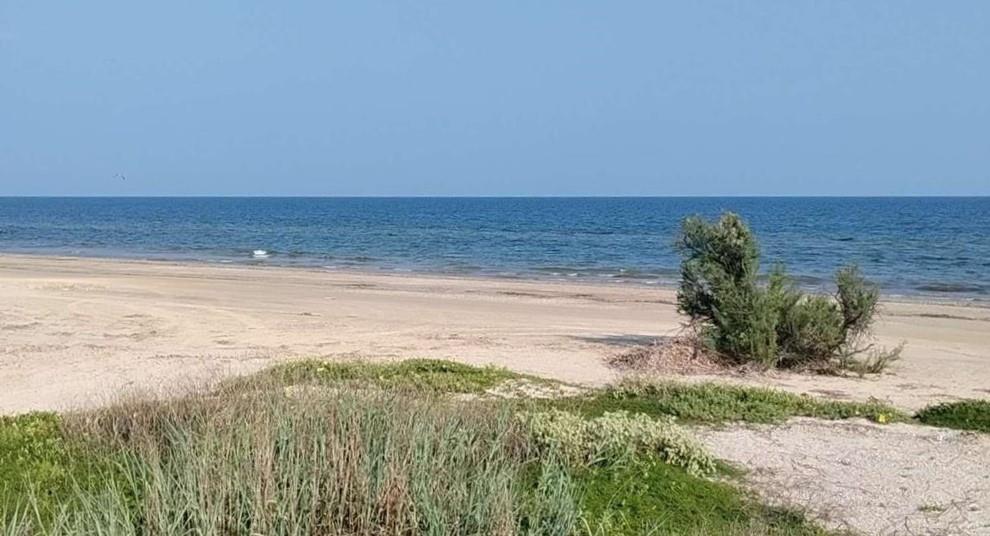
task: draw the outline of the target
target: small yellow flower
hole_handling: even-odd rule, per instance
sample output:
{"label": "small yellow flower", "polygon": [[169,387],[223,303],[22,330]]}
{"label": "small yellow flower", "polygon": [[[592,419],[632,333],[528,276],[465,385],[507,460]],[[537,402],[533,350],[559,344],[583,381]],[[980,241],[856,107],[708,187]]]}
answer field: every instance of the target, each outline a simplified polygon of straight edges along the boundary
{"label": "small yellow flower", "polygon": [[888,419],[887,415],[882,413],[878,415],[877,420],[878,423],[883,424],[887,423]]}

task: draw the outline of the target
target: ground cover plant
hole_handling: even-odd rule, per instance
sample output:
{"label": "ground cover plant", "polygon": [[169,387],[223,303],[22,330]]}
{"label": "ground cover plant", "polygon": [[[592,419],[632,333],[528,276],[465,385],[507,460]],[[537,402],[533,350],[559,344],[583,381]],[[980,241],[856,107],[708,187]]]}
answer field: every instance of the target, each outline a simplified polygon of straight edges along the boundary
{"label": "ground cover plant", "polygon": [[856,418],[863,418],[880,423],[908,421],[909,416],[893,407],[879,401],[851,402],[830,400],[765,388],[707,383],[694,384],[670,382],[628,381],[583,396],[563,398],[548,402],[559,408],[594,416],[616,411],[626,411],[658,417],[675,417],[685,423],[724,423],[729,422],[778,423],[792,417],[802,416],[833,420]]}
{"label": "ground cover plant", "polygon": [[[505,371],[420,362],[408,366],[421,373],[404,380],[391,365],[356,365],[295,368],[292,377],[273,370],[213,390],[165,400],[133,400],[95,411],[63,415],[45,414],[0,420],[0,452],[28,452],[34,455],[2,457],[5,480],[18,488],[0,488],[0,534],[311,534],[821,534],[799,515],[768,509],[730,483],[713,480],[714,462],[690,434],[666,417],[616,411],[594,417],[549,406],[549,402],[453,397],[450,393],[481,392],[491,377],[512,377]],[[56,490],[50,507],[38,508],[42,488]],[[608,448],[588,447],[603,439]],[[46,474],[83,476],[44,478]]]}
{"label": "ground cover plant", "polygon": [[990,400],[963,400],[963,401],[943,403],[928,407],[919,412],[917,416],[918,420],[929,425],[966,430],[971,430],[990,433]]}
{"label": "ground cover plant", "polygon": [[48,489],[60,489],[72,479],[71,474],[78,470],[72,464],[72,458],[62,439],[57,415],[44,413],[34,413],[11,417],[0,417],[0,486],[5,487],[6,494],[22,494],[27,492],[26,481],[31,480]]}
{"label": "ground cover plant", "polygon": [[642,462],[615,466],[608,469],[592,469],[579,472],[575,478],[582,500],[583,518],[592,522],[581,527],[584,534],[599,536],[625,535],[632,536],[646,535],[737,536],[827,536],[827,532],[811,523],[799,512],[767,507],[740,492],[734,485],[723,481],[695,477],[677,467],[662,463]]}
{"label": "ground cover plant", "polygon": [[628,462],[656,460],[685,469],[689,473],[695,475],[708,475],[716,470],[716,461],[692,435],[668,418],[656,419],[644,414],[630,414],[624,411],[608,412],[596,417],[587,418],[579,414],[556,409],[545,411],[522,413],[521,419],[536,446],[548,454],[560,456],[572,466],[613,465]]}
{"label": "ground cover plant", "polygon": [[49,518],[76,498],[79,491],[92,490],[115,478],[115,455],[107,452],[96,455],[81,441],[75,441],[66,436],[59,416],[53,413],[31,413],[10,417],[0,416],[0,525],[18,509],[13,500],[29,499],[34,517]]}
{"label": "ground cover plant", "polygon": [[[294,361],[274,366],[247,380],[255,383],[259,377],[268,378],[281,383],[296,384],[370,385],[385,389],[419,390],[440,393],[480,393],[497,386],[508,380],[521,378],[523,376],[499,367],[476,367],[444,360],[422,359],[412,359],[391,363],[365,362],[329,362],[317,360]],[[234,384],[242,380],[233,380]]]}
{"label": "ground cover plant", "polygon": [[862,277],[855,265],[843,268],[835,274],[835,296],[810,295],[800,292],[781,266],[771,269],[764,284],[760,282],[760,255],[757,240],[747,224],[736,214],[726,213],[714,223],[697,216],[685,219],[676,245],[682,256],[681,282],[677,298],[679,311],[690,317],[692,326],[712,349],[732,360],[770,367],[805,367],[826,370],[851,370],[863,373],[881,371],[900,351],[877,349],[870,342],[870,329],[878,311],[879,289]]}

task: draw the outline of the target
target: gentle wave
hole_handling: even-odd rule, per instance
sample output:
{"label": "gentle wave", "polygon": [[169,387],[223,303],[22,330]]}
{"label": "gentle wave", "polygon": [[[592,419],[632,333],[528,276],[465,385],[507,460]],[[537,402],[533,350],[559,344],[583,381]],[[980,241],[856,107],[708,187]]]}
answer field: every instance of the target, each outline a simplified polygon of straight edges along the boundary
{"label": "gentle wave", "polygon": [[953,283],[927,283],[915,287],[917,290],[925,292],[944,293],[969,294],[987,294],[987,288],[980,285]]}
{"label": "gentle wave", "polygon": [[990,294],[990,198],[689,198],[527,199],[411,198],[407,199],[157,198],[0,198],[0,251],[236,263],[446,273],[458,275],[596,281],[619,284],[672,284],[677,281],[679,257],[673,246],[682,217],[696,213],[711,217],[729,209],[744,215],[758,234],[766,268],[781,262],[804,288],[829,289],[834,271],[843,264],[856,263],[888,293],[977,296]]}

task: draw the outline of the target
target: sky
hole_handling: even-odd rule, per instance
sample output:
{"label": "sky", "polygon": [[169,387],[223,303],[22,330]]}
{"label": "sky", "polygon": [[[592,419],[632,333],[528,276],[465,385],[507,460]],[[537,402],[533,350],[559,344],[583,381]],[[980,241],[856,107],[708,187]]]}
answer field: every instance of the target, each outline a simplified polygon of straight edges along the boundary
{"label": "sky", "polygon": [[903,0],[618,1],[297,1],[41,2],[34,0],[0,0],[0,195],[594,195],[990,195],[990,2],[983,0],[939,2]]}

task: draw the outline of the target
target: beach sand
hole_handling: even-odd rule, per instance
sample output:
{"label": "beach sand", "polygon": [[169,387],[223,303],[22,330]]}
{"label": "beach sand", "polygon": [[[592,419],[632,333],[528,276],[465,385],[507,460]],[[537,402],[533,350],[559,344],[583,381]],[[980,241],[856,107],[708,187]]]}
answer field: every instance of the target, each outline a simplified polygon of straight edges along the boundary
{"label": "beach sand", "polygon": [[[67,258],[0,254],[0,413],[90,406],[127,392],[156,391],[251,372],[277,361],[308,357],[335,359],[445,358],[472,364],[491,364],[574,383],[600,385],[618,378],[603,358],[658,337],[676,335],[681,329],[672,290],[638,286],[342,272],[310,269]],[[951,305],[915,302],[886,302],[877,331],[883,344],[906,343],[903,358],[882,376],[864,379],[785,374],[735,378],[728,381],[774,385],[792,391],[848,399],[878,398],[912,410],[934,401],[990,396],[990,309],[966,304]]]}

